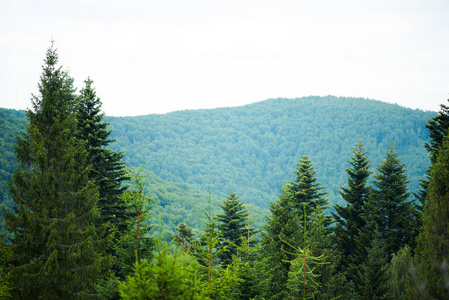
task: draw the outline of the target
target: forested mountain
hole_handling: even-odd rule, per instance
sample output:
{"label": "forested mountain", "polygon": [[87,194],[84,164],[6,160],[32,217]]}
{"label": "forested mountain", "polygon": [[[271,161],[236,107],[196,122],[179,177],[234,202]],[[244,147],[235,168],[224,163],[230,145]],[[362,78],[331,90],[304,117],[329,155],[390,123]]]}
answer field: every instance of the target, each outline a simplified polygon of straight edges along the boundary
{"label": "forested mountain", "polygon": [[244,201],[265,208],[275,199],[284,181],[293,179],[292,169],[302,155],[308,155],[316,167],[318,180],[325,186],[331,204],[343,201],[337,191],[338,187],[345,184],[345,169],[353,147],[361,138],[373,166],[378,165],[392,143],[406,166],[411,191],[416,191],[429,163],[424,144],[429,139],[425,123],[436,113],[410,109],[378,101],[359,98],[341,98],[329,96],[292,99],[274,99],[239,107],[202,110],[188,110],[159,115],[150,115],[134,117],[107,117],[113,132],[111,136],[118,141],[111,146],[116,150],[124,150],[127,163],[136,167],[145,163],[146,168],[167,181],[187,183],[196,189],[206,191],[210,187],[213,194],[224,197],[233,191]]}
{"label": "forested mountain", "polygon": [[[233,191],[245,202],[266,209],[269,203],[275,199],[284,181],[291,180],[294,176],[292,169],[302,155],[308,155],[316,167],[318,180],[326,187],[330,204],[342,202],[341,196],[337,192],[338,187],[345,184],[345,169],[353,147],[358,139],[362,139],[373,167],[378,165],[392,142],[405,165],[412,192],[417,190],[419,181],[429,163],[424,144],[429,139],[425,123],[436,113],[410,109],[378,101],[358,98],[340,98],[330,96],[293,99],[274,99],[239,107],[202,110],[188,110],[159,115],[150,115],[134,117],[106,117],[112,131],[111,137],[117,140],[110,146],[114,150],[124,150],[125,161],[132,167],[144,166],[151,173],[147,188],[148,195],[160,203],[158,211],[168,205],[171,210],[163,212],[163,224],[176,225],[181,218],[189,216],[191,226],[199,225],[192,216],[199,210],[189,213],[190,201],[207,203],[207,191],[210,186],[213,195],[223,198]],[[1,176],[0,181],[1,201],[6,195],[6,182],[15,167],[13,149],[15,137],[26,125],[26,119],[23,111],[0,109],[1,140]]]}
{"label": "forested mountain", "polygon": [[361,98],[313,97],[294,99],[273,99],[241,107],[175,112],[167,114],[124,118],[105,118],[92,81],[89,77],[78,95],[73,85],[74,79],[58,65],[58,55],[53,43],[46,53],[38,94],[31,97],[32,108],[26,112],[0,109],[0,192],[2,207],[0,221],[0,298],[23,299],[35,298],[50,299],[88,298],[113,299],[428,299],[446,299],[449,276],[447,225],[448,206],[449,107],[442,105],[438,115]]}

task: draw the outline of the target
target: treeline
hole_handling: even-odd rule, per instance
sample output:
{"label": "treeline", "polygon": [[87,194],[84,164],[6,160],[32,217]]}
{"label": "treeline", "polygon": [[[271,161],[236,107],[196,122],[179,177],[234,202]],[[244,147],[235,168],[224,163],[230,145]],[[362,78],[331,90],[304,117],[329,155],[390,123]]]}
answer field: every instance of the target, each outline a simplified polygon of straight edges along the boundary
{"label": "treeline", "polygon": [[[29,123],[17,138],[15,153],[18,165],[8,186],[8,193],[14,204],[10,207],[2,206],[6,231],[2,237],[0,247],[0,298],[27,299],[66,299],[70,298],[133,299],[444,299],[449,295],[448,265],[449,167],[449,108],[445,106],[427,125],[431,137],[425,146],[432,164],[423,175],[420,191],[410,195],[408,176],[395,144],[389,144],[376,168],[371,168],[370,154],[361,140],[355,141],[347,158],[349,165],[344,176],[347,182],[338,189],[343,201],[331,209],[324,186],[320,183],[311,159],[304,155],[299,158],[289,181],[284,181],[276,200],[270,203],[265,225],[259,230],[254,227],[254,217],[235,191],[221,201],[208,196],[208,206],[198,207],[203,220],[200,231],[193,230],[186,220],[179,222],[169,236],[157,228],[163,214],[155,214],[155,203],[148,185],[156,179],[146,176],[143,167],[132,172],[127,171],[124,164],[124,154],[111,149],[114,142],[101,110],[101,103],[95,92],[92,80],[87,79],[79,94],[74,90],[72,78],[57,65],[58,55],[53,45],[47,52],[37,96],[32,97],[32,109],[25,112]],[[189,194],[188,186],[172,186],[163,193],[183,188]],[[156,233],[150,235],[151,228],[156,226]],[[160,208],[168,208],[161,200]]]}

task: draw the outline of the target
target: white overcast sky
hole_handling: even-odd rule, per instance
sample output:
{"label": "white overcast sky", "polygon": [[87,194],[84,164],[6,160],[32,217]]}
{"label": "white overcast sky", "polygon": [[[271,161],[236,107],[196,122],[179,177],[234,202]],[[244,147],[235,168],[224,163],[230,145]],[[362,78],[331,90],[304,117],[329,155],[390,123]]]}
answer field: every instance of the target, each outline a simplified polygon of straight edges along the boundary
{"label": "white overcast sky", "polygon": [[31,107],[30,95],[37,92],[37,86],[45,53],[52,37],[58,50],[61,64],[75,80],[75,85],[80,89],[88,75],[92,78],[106,115],[121,116],[141,115],[187,109],[236,106],[278,97],[292,98],[313,95],[328,95],[370,98],[414,108],[437,111],[449,97],[449,0],[307,0],[279,0],[275,1],[251,0],[204,0],[148,1],[126,0],[57,0],[51,1],[0,0],[0,107],[22,109]]}

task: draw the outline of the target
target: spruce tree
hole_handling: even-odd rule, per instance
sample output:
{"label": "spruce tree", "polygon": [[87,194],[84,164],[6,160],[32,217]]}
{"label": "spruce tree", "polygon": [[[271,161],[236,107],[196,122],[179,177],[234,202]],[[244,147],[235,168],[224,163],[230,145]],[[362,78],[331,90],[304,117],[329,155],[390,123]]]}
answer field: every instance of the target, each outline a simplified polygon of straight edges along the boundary
{"label": "spruce tree", "polygon": [[[346,169],[348,176],[347,183],[348,187],[341,187],[340,194],[347,204],[346,206],[334,205],[335,213],[331,212],[336,223],[334,229],[335,236],[335,241],[337,248],[341,254],[341,269],[346,271],[350,265],[362,263],[355,260],[356,243],[356,239],[359,233],[359,230],[365,226],[365,219],[362,217],[366,201],[371,188],[367,185],[369,176],[372,172],[369,169],[369,161],[367,157],[367,152],[364,151],[363,145],[360,140],[353,150],[353,155],[349,161],[351,167]],[[355,279],[356,275],[351,276],[347,272],[348,280]]]}
{"label": "spruce tree", "polygon": [[393,254],[406,245],[412,242],[414,218],[414,211],[415,207],[412,202],[408,199],[410,194],[407,187],[408,182],[405,168],[405,164],[402,164],[393,146],[390,146],[385,159],[377,169],[377,173],[373,175],[375,179],[373,183],[375,187],[369,198],[364,214],[365,221],[373,219],[376,223],[389,260],[390,260]]}
{"label": "spruce tree", "polygon": [[[232,256],[237,253],[237,248],[242,244],[244,237],[248,238],[248,234],[253,235],[254,231],[247,228],[248,215],[249,215],[248,211],[244,206],[243,201],[242,203],[233,191],[223,202],[220,206],[223,210],[223,214],[218,214],[216,217],[218,224],[218,228],[221,232],[221,243],[227,248],[220,257],[223,264],[230,264],[232,260]],[[249,229],[251,233],[247,233]]]}
{"label": "spruce tree", "polygon": [[13,235],[8,239],[11,246],[11,256],[12,293],[15,299],[62,299],[86,296],[95,294],[94,285],[99,276],[109,268],[111,257],[103,255],[107,240],[96,225],[99,216],[97,208],[98,194],[96,186],[89,179],[90,168],[84,143],[75,138],[76,122],[74,111],[75,99],[72,79],[57,66],[58,56],[53,46],[47,51],[39,86],[39,96],[32,96],[33,110],[28,110],[27,115],[29,122],[25,133],[18,137],[15,150],[19,167],[14,173],[9,186],[11,196],[15,203],[13,212],[4,210],[6,227]]}
{"label": "spruce tree", "polygon": [[[323,216],[321,220],[323,227],[322,235],[326,236],[330,233],[328,226],[331,222],[329,217],[322,214],[327,206],[328,200],[322,197],[327,193],[321,192],[324,188],[317,182],[316,173],[308,157],[304,155],[300,160],[295,171],[296,177],[291,181],[282,189],[278,201],[270,205],[270,210],[271,214],[267,219],[266,232],[263,236],[264,252],[270,257],[269,262],[272,272],[272,280],[269,285],[272,299],[283,299],[287,297],[287,290],[286,285],[291,264],[290,262],[294,260],[296,249],[304,247],[302,235],[303,230],[301,221],[305,213],[307,222],[313,222],[317,221],[313,216]],[[321,248],[322,245],[316,245],[316,249]]]}
{"label": "spruce tree", "polygon": [[303,155],[294,171],[296,177],[287,184],[287,190],[292,196],[293,205],[296,210],[302,211],[303,207],[302,203],[306,203],[306,215],[308,219],[311,214],[311,212],[317,209],[323,210],[328,208],[328,199],[323,197],[327,192],[321,192],[324,188],[318,181],[317,183],[316,173],[308,156]]}
{"label": "spruce tree", "polygon": [[263,250],[266,257],[269,257],[268,264],[271,271],[271,279],[269,286],[270,299],[285,299],[287,296],[287,290],[286,285],[288,278],[288,274],[290,270],[290,263],[295,257],[294,252],[300,245],[300,241],[302,237],[300,216],[296,210],[292,207],[292,197],[290,193],[287,193],[284,187],[279,197],[278,201],[271,203],[269,209],[271,214],[267,217],[267,223],[265,226],[265,231],[262,235]]}
{"label": "spruce tree", "polygon": [[99,190],[99,199],[98,203],[103,223],[110,223],[118,228],[122,233],[126,228],[126,221],[130,216],[126,209],[126,206],[120,197],[126,188],[123,183],[129,180],[123,160],[124,156],[123,152],[116,152],[106,147],[116,140],[110,139],[111,130],[107,130],[108,122],[103,121],[104,115],[101,111],[102,104],[100,100],[96,95],[92,80],[89,77],[85,82],[85,87],[81,89],[76,108],[78,125],[77,138],[85,142],[88,154],[88,161],[92,166],[89,178],[95,182]]}
{"label": "spruce tree", "polygon": [[449,170],[449,137],[447,136],[444,141],[433,166],[429,183],[427,198],[422,216],[422,227],[417,240],[417,246],[415,252],[415,260],[418,265],[419,274],[423,282],[427,283],[427,290],[430,295],[436,299],[447,299],[449,296],[449,269],[448,265],[449,261]]}

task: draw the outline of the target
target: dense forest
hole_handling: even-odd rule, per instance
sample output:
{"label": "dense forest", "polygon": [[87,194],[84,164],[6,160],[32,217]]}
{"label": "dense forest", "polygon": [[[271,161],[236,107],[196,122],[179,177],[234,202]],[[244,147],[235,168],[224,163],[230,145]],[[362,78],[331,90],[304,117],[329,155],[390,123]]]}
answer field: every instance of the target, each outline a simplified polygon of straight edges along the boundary
{"label": "dense forest", "polygon": [[[345,204],[338,191],[339,187],[345,184],[345,169],[353,147],[360,138],[363,142],[373,166],[378,165],[392,143],[406,166],[410,190],[415,193],[419,188],[419,181],[430,162],[423,144],[429,140],[426,122],[436,113],[410,109],[369,99],[328,97],[309,97],[297,99],[273,99],[241,107],[187,111],[180,111],[162,115],[151,115],[136,117],[105,117],[112,130],[111,137],[117,140],[109,146],[115,151],[124,151],[126,162],[130,168],[137,169],[143,166],[150,179],[146,187],[148,192],[156,200],[155,213],[161,212],[163,228],[173,234],[174,227],[182,218],[197,231],[202,222],[197,213],[207,202],[207,192],[210,187],[215,203],[235,191],[245,203],[251,203],[256,226],[261,228],[270,203],[275,200],[284,182],[293,178],[292,166],[306,153],[314,162],[320,182],[326,187],[330,204]],[[5,150],[12,155],[14,142],[12,138]],[[23,120],[24,112],[8,111],[18,117],[17,121]],[[9,167],[4,169],[10,177],[13,168]],[[197,209],[190,209],[192,203],[198,204]],[[9,177],[1,177],[0,183],[5,182]],[[14,127],[13,136],[21,126]],[[13,120],[7,119],[5,123],[12,124]]]}
{"label": "dense forest", "polygon": [[314,161],[320,180],[327,188],[331,204],[343,201],[336,190],[346,182],[344,172],[353,147],[358,140],[362,139],[373,165],[379,164],[392,142],[406,166],[411,191],[419,189],[419,180],[430,162],[423,144],[429,140],[425,124],[436,113],[410,109],[377,101],[357,98],[309,97],[297,99],[274,99],[240,107],[204,110],[180,111],[162,115],[118,118],[106,117],[113,131],[111,136],[117,140],[111,149],[124,151],[129,164],[138,168],[144,161],[147,168],[166,181],[187,183],[196,189],[206,191],[210,186],[213,193],[222,197],[235,190],[245,201],[266,209],[276,197],[284,180],[290,180],[293,175],[291,168],[303,155],[308,155]]}
{"label": "dense forest", "polygon": [[[101,111],[101,103],[91,79],[86,79],[80,91],[76,92],[73,78],[58,65],[58,54],[53,45],[47,51],[39,84],[39,93],[31,98],[32,108],[24,112],[0,110],[2,133],[2,238],[0,242],[0,299],[66,299],[71,298],[132,299],[446,299],[449,295],[449,226],[449,107],[442,105],[439,113],[424,112],[364,99],[310,97],[299,99],[275,99],[238,108],[179,112],[130,118],[107,118]],[[258,216],[264,213],[267,217],[256,226]]]}

